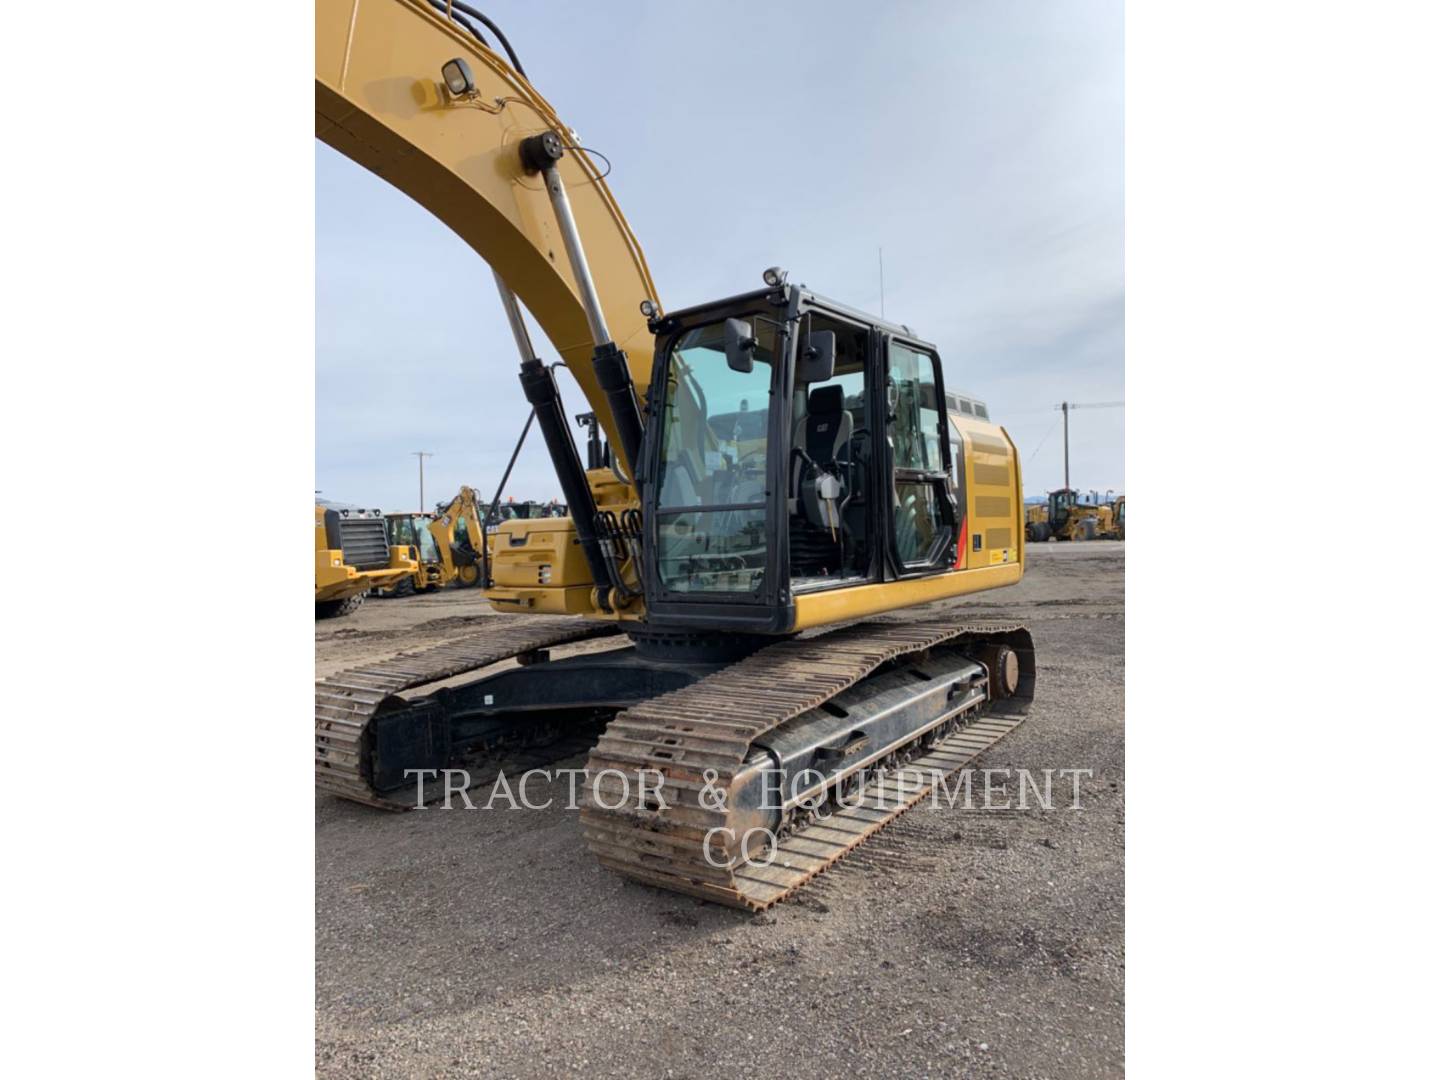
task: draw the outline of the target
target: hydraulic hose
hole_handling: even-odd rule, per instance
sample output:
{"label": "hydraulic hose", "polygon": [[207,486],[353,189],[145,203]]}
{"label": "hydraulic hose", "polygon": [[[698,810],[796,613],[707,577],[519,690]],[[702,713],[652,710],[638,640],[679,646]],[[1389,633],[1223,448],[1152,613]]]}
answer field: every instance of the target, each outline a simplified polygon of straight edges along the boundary
{"label": "hydraulic hose", "polygon": [[[528,80],[528,76],[520,62],[513,48],[499,26],[477,9],[458,0],[429,0],[430,5],[439,12],[447,14],[467,30],[489,49],[489,41],[463,16],[468,16],[478,20],[494,33],[516,71]],[[456,16],[455,12],[463,13]]]}

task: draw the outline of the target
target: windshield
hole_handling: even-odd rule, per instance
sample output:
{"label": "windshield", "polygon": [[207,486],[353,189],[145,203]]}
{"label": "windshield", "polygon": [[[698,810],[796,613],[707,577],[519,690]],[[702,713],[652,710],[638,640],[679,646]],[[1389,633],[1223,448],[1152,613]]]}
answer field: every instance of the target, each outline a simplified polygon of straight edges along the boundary
{"label": "windshield", "polygon": [[774,324],[755,314],[748,317],[755,338],[750,371],[731,369],[724,350],[724,323],[709,324],[684,332],[670,353],[665,386],[657,512],[657,559],[663,584],[672,591],[754,592],[760,587],[766,556],[765,505],[769,404],[777,335]]}
{"label": "windshield", "polygon": [[418,517],[415,522],[420,560],[425,563],[434,563],[440,561],[439,549],[433,533],[429,529],[430,518],[425,517]]}

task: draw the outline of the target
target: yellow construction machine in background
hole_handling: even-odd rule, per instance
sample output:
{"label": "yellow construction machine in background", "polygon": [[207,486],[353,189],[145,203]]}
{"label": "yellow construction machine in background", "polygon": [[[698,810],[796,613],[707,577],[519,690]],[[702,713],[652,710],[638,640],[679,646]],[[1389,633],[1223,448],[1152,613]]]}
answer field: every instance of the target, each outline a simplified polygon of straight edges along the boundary
{"label": "yellow construction machine in background", "polygon": [[380,595],[387,597],[398,597],[420,592],[428,592],[448,583],[437,540],[431,529],[437,515],[433,514],[390,513],[385,515],[388,540],[391,545],[413,547],[417,553],[418,565],[414,574],[395,585],[377,590]]}
{"label": "yellow construction machine in background", "polygon": [[475,490],[464,485],[447,505],[440,507],[428,526],[437,549],[437,585],[454,583],[460,587],[474,587],[480,584],[482,576],[481,553],[476,546],[477,539],[485,537],[484,514],[478,505],[479,497]]}
{"label": "yellow construction machine in background", "polygon": [[391,546],[388,542],[385,519],[379,512],[317,503],[315,510],[316,580],[316,617],[321,618],[349,614],[362,604],[366,592],[373,588],[391,587],[411,577],[419,569],[415,549],[407,545]]}
{"label": "yellow construction machine in background", "polygon": [[1028,542],[1045,542],[1051,537],[1049,521],[1050,513],[1048,503],[1036,503],[1025,506],[1025,535]]}
{"label": "yellow construction machine in background", "polygon": [[1113,538],[1113,512],[1110,505],[1098,501],[1098,496],[1093,493],[1091,500],[1086,500],[1075,489],[1063,488],[1049,493],[1047,506],[1048,516],[1047,524],[1049,537],[1063,541],[1090,540]]}

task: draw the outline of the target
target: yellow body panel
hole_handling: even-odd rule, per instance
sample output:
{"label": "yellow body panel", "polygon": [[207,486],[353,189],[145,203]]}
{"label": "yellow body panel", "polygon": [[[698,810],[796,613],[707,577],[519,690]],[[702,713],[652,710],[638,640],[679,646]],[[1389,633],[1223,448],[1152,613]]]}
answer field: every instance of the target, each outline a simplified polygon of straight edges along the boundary
{"label": "yellow body panel", "polygon": [[1007,433],[998,425],[952,415],[952,431],[961,437],[956,453],[962,454],[966,471],[965,484],[966,550],[962,554],[962,567],[973,570],[1023,561],[1023,500],[1018,455]]}
{"label": "yellow body panel", "polygon": [[977,570],[1014,565],[1023,567],[1025,543],[1023,489],[1018,453],[1006,430],[999,425],[951,411],[950,417],[954,459],[963,463],[965,473],[956,489],[964,492],[965,506],[958,508],[965,521],[963,547],[957,561],[957,569]]}
{"label": "yellow body panel", "polygon": [[[485,592],[496,611],[590,615],[620,621],[634,621],[644,617],[644,601],[634,600],[611,613],[601,614],[593,596],[593,581],[570,518],[516,519],[502,523],[491,536],[494,586]],[[633,504],[629,488],[608,469],[588,470],[587,478],[599,509],[618,513]],[[621,568],[626,581],[638,594],[640,577],[632,559],[625,559]]]}
{"label": "yellow body panel", "polygon": [[[342,566],[338,575],[327,567],[322,578],[321,561],[322,553],[317,551],[316,602],[345,599],[356,594],[366,592],[373,588],[387,588],[398,584],[413,573],[413,569],[395,569],[362,571],[350,566]],[[337,551],[324,551],[324,557],[338,557],[342,554]]]}
{"label": "yellow body panel", "polygon": [[486,591],[486,598],[497,612],[581,615],[597,618],[602,617],[596,609],[593,586],[585,586],[566,588],[504,588],[499,586]]}
{"label": "yellow body panel", "polygon": [[553,586],[562,587],[591,584],[589,570],[570,519],[552,519],[514,520],[503,523],[493,535],[492,577],[497,587]]}
{"label": "yellow body panel", "polygon": [[1007,565],[988,566],[981,569],[956,571],[920,578],[851,587],[801,595],[796,600],[796,631],[946,599],[1017,583],[1021,578],[1024,566],[1018,560]]}

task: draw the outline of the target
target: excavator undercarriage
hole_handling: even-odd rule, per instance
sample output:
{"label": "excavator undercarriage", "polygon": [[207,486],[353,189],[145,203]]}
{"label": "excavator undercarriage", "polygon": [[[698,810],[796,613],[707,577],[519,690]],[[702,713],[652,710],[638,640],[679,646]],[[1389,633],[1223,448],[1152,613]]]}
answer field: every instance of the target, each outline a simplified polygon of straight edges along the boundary
{"label": "excavator undercarriage", "polygon": [[[552,660],[551,648],[619,635],[615,625],[555,616],[514,616],[466,639],[341,672],[316,684],[316,788],[390,811],[412,809],[446,793],[449,769],[476,776],[499,752],[550,747],[552,760],[591,744],[581,818],[587,843],[603,864],[632,879],[755,911],[783,899],[925,796],[940,778],[953,773],[1021,723],[1034,691],[1034,652],[1029,632],[1018,625],[967,620],[943,611],[919,620],[878,619],[768,644],[743,657],[665,659],[635,644]],[[401,694],[509,661],[518,662],[462,685],[412,698]]]}

